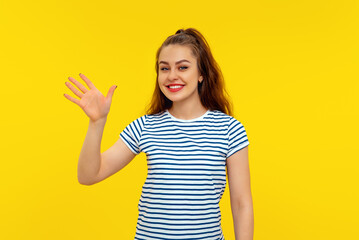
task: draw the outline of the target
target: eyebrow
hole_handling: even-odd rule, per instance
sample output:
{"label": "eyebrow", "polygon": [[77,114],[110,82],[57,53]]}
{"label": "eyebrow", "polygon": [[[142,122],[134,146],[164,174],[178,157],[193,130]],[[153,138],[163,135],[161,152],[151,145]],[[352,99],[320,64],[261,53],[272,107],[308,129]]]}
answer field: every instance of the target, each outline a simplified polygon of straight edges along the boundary
{"label": "eyebrow", "polygon": [[[174,64],[178,64],[182,62],[186,62],[190,63],[191,62],[185,59],[183,59],[178,61]],[[168,62],[164,61],[160,61],[159,64],[164,63],[164,64],[168,64]]]}

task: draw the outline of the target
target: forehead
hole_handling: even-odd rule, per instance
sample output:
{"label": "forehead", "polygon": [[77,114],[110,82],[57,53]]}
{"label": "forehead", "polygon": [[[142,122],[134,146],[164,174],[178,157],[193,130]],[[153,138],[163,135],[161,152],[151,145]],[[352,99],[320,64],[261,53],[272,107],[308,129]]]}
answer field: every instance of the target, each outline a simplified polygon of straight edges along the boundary
{"label": "forehead", "polygon": [[175,62],[179,60],[186,59],[192,62],[196,61],[196,59],[193,55],[192,50],[189,46],[185,46],[176,44],[172,44],[165,47],[163,47],[160,53],[159,57],[159,61],[164,60],[162,61],[171,62]]}

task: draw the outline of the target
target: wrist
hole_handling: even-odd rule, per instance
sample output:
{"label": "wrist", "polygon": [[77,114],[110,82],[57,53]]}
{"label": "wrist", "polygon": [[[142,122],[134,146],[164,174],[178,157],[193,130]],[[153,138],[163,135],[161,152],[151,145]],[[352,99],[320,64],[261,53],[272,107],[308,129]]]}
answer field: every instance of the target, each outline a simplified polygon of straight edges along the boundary
{"label": "wrist", "polygon": [[94,121],[90,119],[89,122],[90,125],[99,126],[105,125],[105,124],[107,120],[107,116],[105,117]]}

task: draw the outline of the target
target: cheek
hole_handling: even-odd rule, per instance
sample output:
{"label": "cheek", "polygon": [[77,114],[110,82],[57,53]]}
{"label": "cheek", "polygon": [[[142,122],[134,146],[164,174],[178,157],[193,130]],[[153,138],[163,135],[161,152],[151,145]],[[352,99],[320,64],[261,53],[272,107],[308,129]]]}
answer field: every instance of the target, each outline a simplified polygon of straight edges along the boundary
{"label": "cheek", "polygon": [[164,86],[165,82],[164,80],[166,79],[158,77],[158,79],[157,83],[158,87],[162,90],[165,88],[167,87]]}
{"label": "cheek", "polygon": [[162,80],[166,78],[166,73],[160,72],[159,71],[158,76],[159,81],[161,79]]}
{"label": "cheek", "polygon": [[164,81],[164,78],[159,76],[158,79],[158,83],[159,85],[163,85]]}
{"label": "cheek", "polygon": [[187,77],[187,78],[192,79],[196,78],[198,75],[199,74],[195,71],[188,71],[183,74]]}

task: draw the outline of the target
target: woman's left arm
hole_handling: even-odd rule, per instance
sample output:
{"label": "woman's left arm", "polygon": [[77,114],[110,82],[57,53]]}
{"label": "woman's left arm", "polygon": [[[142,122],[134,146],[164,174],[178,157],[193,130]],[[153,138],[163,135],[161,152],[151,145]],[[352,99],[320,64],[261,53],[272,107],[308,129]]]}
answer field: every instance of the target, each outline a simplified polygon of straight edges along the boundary
{"label": "woman's left arm", "polygon": [[248,157],[248,146],[247,146],[230,156],[227,160],[227,170],[229,186],[231,207],[232,212],[235,235],[235,240],[253,240],[254,226],[254,222],[253,205],[251,193],[250,178],[249,164]]}

